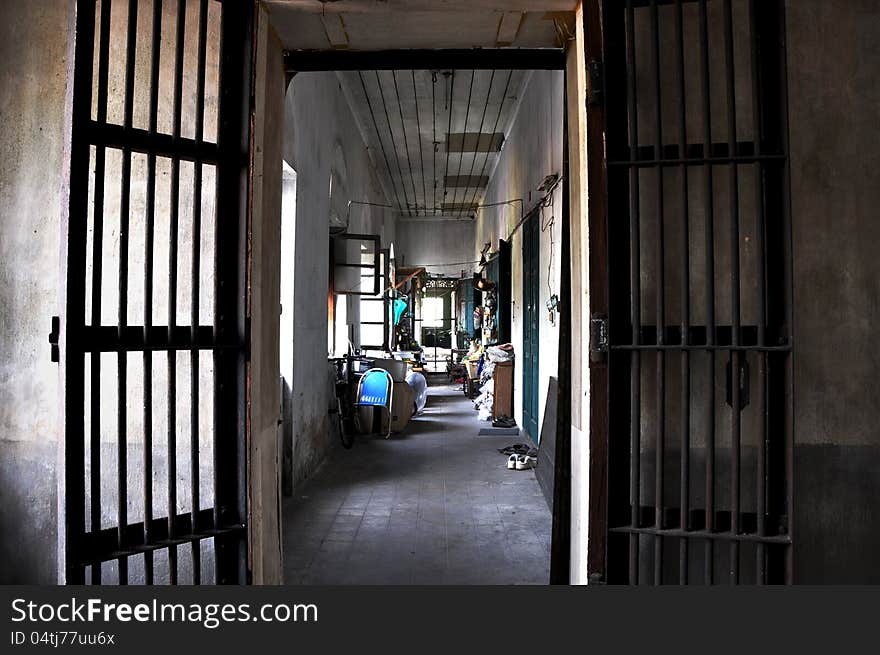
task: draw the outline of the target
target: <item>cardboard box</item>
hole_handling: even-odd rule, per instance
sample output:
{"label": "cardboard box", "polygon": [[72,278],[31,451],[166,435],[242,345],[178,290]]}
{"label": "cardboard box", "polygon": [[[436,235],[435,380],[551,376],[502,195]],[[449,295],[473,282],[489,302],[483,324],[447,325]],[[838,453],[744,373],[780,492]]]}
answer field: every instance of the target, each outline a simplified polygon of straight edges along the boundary
{"label": "cardboard box", "polygon": [[[404,431],[411,419],[414,407],[415,397],[413,390],[407,382],[395,382],[392,391],[392,416],[391,429],[392,433]],[[373,431],[373,415],[374,411],[381,415],[380,428],[382,434],[388,434],[388,413],[384,408],[360,407],[358,411],[361,433],[368,434]]]}

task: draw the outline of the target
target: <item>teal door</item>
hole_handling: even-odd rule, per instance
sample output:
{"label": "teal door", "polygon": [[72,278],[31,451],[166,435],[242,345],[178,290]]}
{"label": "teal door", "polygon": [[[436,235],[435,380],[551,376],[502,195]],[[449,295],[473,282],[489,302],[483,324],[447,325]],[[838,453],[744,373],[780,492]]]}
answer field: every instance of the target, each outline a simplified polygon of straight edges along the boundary
{"label": "teal door", "polygon": [[523,379],[523,427],[535,443],[539,441],[538,422],[538,391],[539,377],[538,372],[539,350],[539,272],[540,234],[537,217],[532,217],[523,224],[523,302],[524,308],[523,331],[523,359],[522,363]]}

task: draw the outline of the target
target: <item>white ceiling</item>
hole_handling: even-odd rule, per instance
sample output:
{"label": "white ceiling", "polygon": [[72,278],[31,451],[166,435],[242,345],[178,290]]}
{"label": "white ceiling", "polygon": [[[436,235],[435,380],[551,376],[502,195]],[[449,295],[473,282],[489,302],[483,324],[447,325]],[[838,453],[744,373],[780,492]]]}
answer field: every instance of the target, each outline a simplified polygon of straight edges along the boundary
{"label": "white ceiling", "polygon": [[399,70],[395,71],[351,71],[338,74],[390,200],[403,216],[470,216],[474,211],[468,207],[480,203],[485,193],[485,186],[466,179],[446,185],[447,177],[487,177],[492,174],[500,154],[497,150],[487,152],[488,136],[480,141],[482,151],[447,152],[446,133],[507,133],[514,117],[524,85],[530,76],[528,71],[450,70]]}
{"label": "white ceiling", "polygon": [[[508,133],[524,87],[530,75],[529,71],[449,70],[398,70],[394,71],[351,71],[337,73],[365,140],[390,202],[405,216],[472,215],[467,206],[481,203],[486,188],[461,181],[446,186],[446,177],[490,176],[499,158],[498,152],[446,152],[446,133]],[[287,51],[308,50],[374,51],[379,50],[501,48],[562,48],[578,0],[264,0],[273,26]]]}
{"label": "white ceiling", "polygon": [[560,43],[554,19],[561,20],[575,10],[578,0],[267,0],[263,0],[270,13],[273,26],[287,50],[318,50],[335,49],[364,50],[496,47],[517,47],[532,48],[559,47]]}

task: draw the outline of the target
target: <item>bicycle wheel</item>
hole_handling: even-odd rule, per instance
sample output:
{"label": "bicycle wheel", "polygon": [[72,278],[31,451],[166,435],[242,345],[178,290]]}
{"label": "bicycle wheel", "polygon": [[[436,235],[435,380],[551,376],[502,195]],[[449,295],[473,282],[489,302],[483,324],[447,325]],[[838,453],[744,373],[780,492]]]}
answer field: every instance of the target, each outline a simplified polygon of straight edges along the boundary
{"label": "bicycle wheel", "polygon": [[338,425],[342,444],[345,449],[351,449],[354,442],[354,432],[346,429],[346,423],[345,416],[343,412],[341,401],[337,395],[337,405]]}

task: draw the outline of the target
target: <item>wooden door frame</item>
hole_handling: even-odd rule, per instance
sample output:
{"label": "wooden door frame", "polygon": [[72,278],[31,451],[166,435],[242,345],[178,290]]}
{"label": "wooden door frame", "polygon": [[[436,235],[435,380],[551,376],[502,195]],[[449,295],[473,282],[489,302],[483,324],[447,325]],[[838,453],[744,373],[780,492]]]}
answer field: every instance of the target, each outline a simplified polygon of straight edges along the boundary
{"label": "wooden door frame", "polygon": [[584,52],[587,69],[587,90],[586,107],[587,189],[589,298],[590,339],[589,348],[589,483],[587,572],[590,583],[604,583],[606,576],[608,510],[609,390],[607,353],[603,352],[600,344],[593,341],[599,336],[592,326],[601,326],[607,320],[609,309],[609,297],[607,211],[607,179],[605,137],[606,115],[604,99],[604,36],[602,28],[602,0],[585,0],[583,7]]}

